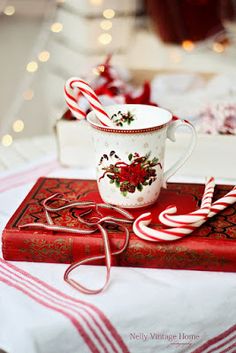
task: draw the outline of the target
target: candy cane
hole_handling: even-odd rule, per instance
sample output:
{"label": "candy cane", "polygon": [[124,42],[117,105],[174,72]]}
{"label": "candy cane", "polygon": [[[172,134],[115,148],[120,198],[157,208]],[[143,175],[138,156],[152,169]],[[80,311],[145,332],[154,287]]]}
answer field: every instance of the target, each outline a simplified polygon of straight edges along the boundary
{"label": "candy cane", "polygon": [[150,212],[141,215],[137,218],[133,224],[133,230],[136,235],[142,239],[155,242],[166,241],[172,241],[177,240],[191,233],[195,228],[194,226],[188,226],[188,225],[181,227],[166,229],[152,229],[148,227],[147,226],[151,223],[152,219],[152,216]]}
{"label": "candy cane", "polygon": [[[159,219],[163,225],[168,226],[174,227],[180,225],[180,226],[186,224],[193,224],[198,221],[197,216],[195,221],[194,222],[194,218],[188,218],[188,215],[183,215],[173,216],[172,214],[176,212],[176,208],[174,206],[166,209],[159,215]],[[214,202],[211,207],[208,216],[207,214],[207,218],[211,218],[212,217],[225,208],[236,201],[235,197],[236,193],[236,185],[232,190],[223,197],[217,201]],[[196,211],[191,214],[197,213],[199,211]],[[193,222],[190,221],[193,220]]]}
{"label": "candy cane", "polygon": [[170,206],[160,213],[159,218],[160,222],[166,226],[175,227],[191,224],[202,220],[207,218],[210,211],[213,194],[215,185],[215,181],[213,177],[209,177],[211,178],[208,178],[206,183],[204,192],[200,209],[197,210],[188,214],[182,215],[173,215],[177,212],[177,208],[174,206]]}
{"label": "candy cane", "polygon": [[79,90],[84,96],[88,101],[91,107],[95,113],[102,125],[107,126],[113,126],[112,122],[108,115],[103,108],[99,99],[96,94],[93,90],[88,83],[79,78],[73,77],[66,81],[64,88],[66,102],[73,115],[80,120],[86,118],[86,113],[82,111],[79,107],[77,100],[75,96],[75,88],[78,88]]}
{"label": "candy cane", "polygon": [[223,210],[230,205],[234,204],[236,201],[236,187],[235,185],[231,191],[230,191],[223,197],[213,203],[209,213],[208,218],[215,216],[218,213]]}
{"label": "candy cane", "polygon": [[[163,229],[152,229],[146,226],[148,226],[152,220],[151,213],[146,213],[139,216],[135,221],[133,225],[133,230],[136,235],[142,239],[151,241],[155,242],[166,241],[171,241],[179,239],[191,233],[196,229],[202,225],[206,220],[206,219],[201,220],[190,225],[183,224],[183,225],[175,228]],[[236,202],[236,187],[235,187],[223,197],[217,201],[212,204],[209,214],[207,219],[214,216],[218,213]]]}

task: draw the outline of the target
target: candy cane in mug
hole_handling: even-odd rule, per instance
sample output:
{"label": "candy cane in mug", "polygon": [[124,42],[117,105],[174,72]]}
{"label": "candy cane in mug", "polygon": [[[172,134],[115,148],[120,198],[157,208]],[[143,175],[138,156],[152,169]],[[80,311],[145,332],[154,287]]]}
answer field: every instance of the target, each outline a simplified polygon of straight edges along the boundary
{"label": "candy cane in mug", "polygon": [[73,77],[66,81],[64,88],[66,102],[73,115],[80,120],[86,118],[86,113],[81,110],[78,104],[77,100],[75,96],[75,90],[76,88],[82,93],[89,103],[92,109],[103,126],[114,126],[111,120],[106,112],[102,106],[100,101],[98,97],[89,84],[85,81],[79,78]]}

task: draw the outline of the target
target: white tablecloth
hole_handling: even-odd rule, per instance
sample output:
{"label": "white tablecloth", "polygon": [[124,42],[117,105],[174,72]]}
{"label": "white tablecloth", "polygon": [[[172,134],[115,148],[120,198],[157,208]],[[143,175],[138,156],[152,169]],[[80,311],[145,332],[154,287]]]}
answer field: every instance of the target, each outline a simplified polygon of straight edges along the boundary
{"label": "white tablecloth", "polygon": [[[10,353],[30,353],[121,352],[144,353],[142,352],[185,353],[236,352],[236,275],[231,273],[125,268],[112,268],[111,284],[103,293],[94,296],[81,294],[63,282],[63,273],[68,265],[18,262],[8,263],[0,259],[0,348]],[[40,155],[22,162],[13,171],[9,166],[2,171],[0,177],[0,231],[32,186],[37,177],[41,175],[85,178],[94,177],[94,170],[62,169],[55,160],[55,150],[51,148],[51,155],[44,157]],[[208,145],[204,137],[195,154],[195,163],[190,162],[185,167],[183,174],[179,174],[171,180],[200,180],[199,177],[210,173],[219,177],[224,177],[228,183],[236,184],[235,166],[232,162],[233,154],[224,158],[220,163],[225,165],[225,169],[219,168],[218,159],[211,156],[212,148],[216,154],[217,143],[212,140]],[[80,280],[96,287],[101,283],[104,273],[104,268],[95,266],[82,266],[76,275]],[[219,153],[224,153],[230,147],[224,143],[219,149]],[[169,160],[175,156],[176,149],[169,149]],[[209,159],[210,166],[202,164]],[[201,151],[205,151],[201,159]]]}

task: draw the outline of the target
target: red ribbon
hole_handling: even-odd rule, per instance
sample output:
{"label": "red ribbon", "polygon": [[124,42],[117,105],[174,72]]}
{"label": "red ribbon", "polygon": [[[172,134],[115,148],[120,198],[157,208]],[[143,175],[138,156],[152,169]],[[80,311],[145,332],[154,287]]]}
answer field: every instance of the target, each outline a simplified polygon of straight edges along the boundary
{"label": "red ribbon", "polygon": [[[45,199],[42,204],[43,206],[47,222],[46,224],[42,223],[30,223],[18,226],[21,228],[31,228],[44,229],[52,231],[71,233],[79,235],[84,235],[91,234],[97,231],[100,232],[103,240],[104,248],[104,255],[93,256],[71,264],[64,273],[64,280],[70,285],[76,289],[86,294],[98,294],[106,288],[109,282],[111,267],[111,256],[121,254],[127,247],[129,240],[129,229],[122,224],[132,224],[134,220],[133,216],[127,211],[121,208],[109,204],[99,203],[98,204],[92,201],[71,201],[63,197],[63,195],[57,193]],[[105,259],[106,267],[106,275],[104,283],[100,288],[96,289],[88,288],[70,277],[71,272],[81,265],[92,261]],[[50,213],[57,212],[67,209],[71,209],[72,208],[84,209],[85,210],[76,217],[81,224],[85,224],[92,229],[79,229],[65,226],[55,225]],[[112,252],[110,246],[110,242],[108,233],[106,230],[106,224],[114,224],[119,226],[123,230],[125,235],[124,242],[121,248]],[[110,216],[105,216],[105,218],[99,210],[103,208],[112,210],[125,217],[125,218]],[[83,216],[90,214],[93,208],[99,216],[84,220]],[[53,207],[53,203],[59,200],[65,202],[64,205],[57,207]]]}

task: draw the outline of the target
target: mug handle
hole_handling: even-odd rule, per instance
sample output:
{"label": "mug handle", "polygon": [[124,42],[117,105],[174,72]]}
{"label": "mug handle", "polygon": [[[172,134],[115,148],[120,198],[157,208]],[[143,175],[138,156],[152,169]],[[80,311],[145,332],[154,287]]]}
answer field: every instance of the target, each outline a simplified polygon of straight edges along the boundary
{"label": "mug handle", "polygon": [[167,131],[167,138],[174,142],[176,141],[175,134],[176,130],[181,126],[187,126],[191,133],[191,139],[188,145],[187,146],[185,151],[180,157],[168,170],[164,172],[163,177],[163,187],[166,188],[166,183],[169,178],[174,174],[176,173],[179,168],[183,166],[183,165],[191,155],[196,144],[197,139],[197,135],[196,131],[194,127],[190,122],[186,120],[182,120],[178,118],[174,117],[170,125],[168,126]]}

